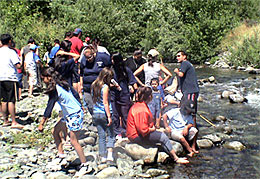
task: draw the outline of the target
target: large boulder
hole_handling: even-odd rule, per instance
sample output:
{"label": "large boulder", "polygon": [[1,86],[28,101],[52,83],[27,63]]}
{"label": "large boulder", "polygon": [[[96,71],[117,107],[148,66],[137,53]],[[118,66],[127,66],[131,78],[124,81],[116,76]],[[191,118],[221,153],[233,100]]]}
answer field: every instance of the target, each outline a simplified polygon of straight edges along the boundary
{"label": "large boulder", "polygon": [[158,148],[156,147],[144,147],[137,144],[130,143],[125,145],[125,149],[129,156],[130,155],[134,160],[138,160],[142,159],[145,163],[153,163],[155,161],[155,157],[158,151]]}
{"label": "large boulder", "polygon": [[240,151],[244,150],[246,148],[241,142],[237,141],[231,141],[233,142],[228,142],[224,144],[224,147],[235,150]]}
{"label": "large boulder", "polygon": [[197,140],[197,144],[199,147],[200,148],[211,148],[213,146],[213,142],[211,140],[207,139],[200,139],[202,140]]}
{"label": "large boulder", "polygon": [[103,169],[103,170],[98,173],[97,173],[96,177],[99,178],[116,178],[120,177],[120,175],[119,170],[115,167],[110,167]]}
{"label": "large boulder", "polygon": [[210,134],[202,137],[203,139],[207,139],[211,140],[214,144],[219,143],[222,141],[220,137],[215,134]]}
{"label": "large boulder", "polygon": [[247,102],[247,99],[240,94],[231,94],[233,95],[229,95],[229,99],[231,103],[240,103]]}

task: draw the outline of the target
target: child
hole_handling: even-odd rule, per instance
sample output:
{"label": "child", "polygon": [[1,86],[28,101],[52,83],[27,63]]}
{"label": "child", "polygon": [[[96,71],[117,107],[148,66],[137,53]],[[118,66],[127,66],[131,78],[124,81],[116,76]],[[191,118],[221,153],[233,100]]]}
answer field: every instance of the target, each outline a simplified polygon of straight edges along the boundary
{"label": "child", "polygon": [[33,44],[31,45],[30,46],[30,52],[27,53],[25,57],[24,66],[29,76],[29,92],[28,97],[33,97],[33,88],[37,83],[37,63],[41,63],[41,61],[39,57],[35,52],[36,52],[37,48],[40,48],[34,44]]}
{"label": "child", "polygon": [[66,135],[67,128],[69,129],[70,139],[71,143],[75,149],[78,155],[81,162],[80,171],[75,175],[82,175],[87,173],[88,167],[86,163],[86,159],[83,150],[78,141],[77,136],[80,131],[82,127],[83,121],[83,112],[78,93],[71,87],[66,80],[62,79],[61,75],[51,67],[47,68],[44,68],[42,73],[43,81],[47,86],[48,91],[46,92],[49,96],[48,103],[44,113],[44,116],[38,127],[39,131],[43,131],[45,121],[51,116],[52,109],[57,101],[61,107],[63,114],[64,118],[63,118],[55,125],[53,133],[54,138],[56,146],[58,150],[58,157],[61,159],[65,158],[62,142],[60,135],[60,132],[64,132]]}
{"label": "child", "polygon": [[153,97],[152,101],[148,104],[148,106],[152,114],[154,119],[155,119],[155,126],[158,130],[160,127],[161,112],[162,102],[162,96],[160,90],[158,89],[159,83],[159,79],[157,78],[153,78],[152,80],[151,78],[150,84],[152,88],[152,93]]}
{"label": "child", "polygon": [[[196,149],[196,139],[198,134],[198,130],[195,128],[191,113],[195,110],[194,108],[194,104],[189,100],[183,100],[181,103],[181,108],[174,108],[170,110],[163,115],[164,125],[166,129],[166,131],[170,133],[172,138],[173,139],[182,143],[183,146],[187,149],[189,153],[188,156],[192,157],[195,153],[199,153]],[[192,145],[189,144],[188,141],[192,141]],[[169,125],[167,121],[167,120],[169,119]]]}
{"label": "child", "polygon": [[[91,86],[91,90],[93,95],[93,104],[94,102],[93,111],[93,123],[97,126],[99,138],[99,154],[101,158],[101,163],[105,163],[106,161],[111,162],[113,162],[113,149],[115,141],[115,138],[113,130],[112,120],[111,115],[112,117],[112,107],[110,101],[110,95],[109,95],[111,79],[112,79],[114,75],[112,70],[108,68],[104,68],[100,73],[96,80],[95,80]],[[106,144],[106,133],[107,132],[108,141]]]}

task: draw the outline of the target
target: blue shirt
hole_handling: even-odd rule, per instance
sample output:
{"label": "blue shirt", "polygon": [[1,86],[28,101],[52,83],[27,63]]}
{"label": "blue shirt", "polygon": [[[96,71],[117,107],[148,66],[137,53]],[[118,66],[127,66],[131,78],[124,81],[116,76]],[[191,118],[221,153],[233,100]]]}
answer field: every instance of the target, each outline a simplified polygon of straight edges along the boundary
{"label": "blue shirt", "polygon": [[[93,112],[94,114],[99,113],[106,114],[105,107],[103,101],[103,95],[104,87],[108,85],[104,84],[101,90],[101,94],[99,100],[94,104],[93,108]],[[110,112],[112,115],[112,107],[109,99],[109,106]]]}
{"label": "blue shirt", "polygon": [[168,117],[169,121],[169,127],[174,131],[182,131],[186,125],[190,124],[194,124],[194,122],[192,116],[193,115],[182,115],[180,111],[180,108],[174,108],[165,113]]}

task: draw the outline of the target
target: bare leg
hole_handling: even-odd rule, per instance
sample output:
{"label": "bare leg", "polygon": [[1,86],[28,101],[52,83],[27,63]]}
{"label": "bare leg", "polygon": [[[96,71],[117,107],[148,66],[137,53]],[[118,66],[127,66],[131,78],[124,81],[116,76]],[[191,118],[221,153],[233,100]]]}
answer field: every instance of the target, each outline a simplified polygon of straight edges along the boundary
{"label": "bare leg", "polygon": [[53,135],[56,146],[57,149],[59,154],[64,154],[63,146],[62,141],[60,134],[62,132],[64,132],[64,130],[67,130],[66,124],[64,122],[60,121],[55,125],[53,132]]}
{"label": "bare leg", "polygon": [[188,156],[191,157],[194,155],[194,151],[193,150],[190,146],[189,144],[184,137],[180,139],[181,142],[183,146],[187,149],[189,153]]}
{"label": "bare leg", "polygon": [[186,159],[188,158],[183,157],[185,158],[179,158],[176,154],[174,150],[171,150],[170,153],[175,161],[176,163],[185,164],[189,163],[190,162]]}
{"label": "bare leg", "polygon": [[19,88],[18,91],[18,99],[21,100],[22,88]]}
{"label": "bare leg", "polygon": [[192,149],[194,153],[198,154],[200,152],[196,150],[196,144],[198,133],[194,136],[192,143]]}
{"label": "bare leg", "polygon": [[2,116],[3,116],[4,124],[7,124],[8,122],[8,113],[7,102],[2,102],[1,108]]}
{"label": "bare leg", "polygon": [[77,133],[80,131],[70,131],[70,139],[71,143],[75,149],[78,155],[81,162],[82,163],[86,163],[86,158],[85,156],[82,148],[78,141],[77,137]]}

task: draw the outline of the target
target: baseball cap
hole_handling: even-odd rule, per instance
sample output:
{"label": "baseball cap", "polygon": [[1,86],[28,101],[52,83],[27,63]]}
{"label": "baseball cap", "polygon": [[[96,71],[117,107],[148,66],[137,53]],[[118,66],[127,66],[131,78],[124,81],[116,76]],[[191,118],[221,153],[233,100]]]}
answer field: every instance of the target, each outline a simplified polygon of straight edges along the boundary
{"label": "baseball cap", "polygon": [[31,50],[35,50],[40,47],[34,44],[31,44],[30,47]]}
{"label": "baseball cap", "polygon": [[149,55],[153,57],[155,57],[159,55],[160,54],[157,50],[153,49],[151,49],[150,51],[149,49],[148,55],[149,57]]}
{"label": "baseball cap", "polygon": [[182,98],[181,103],[180,110],[181,114],[186,115],[190,115],[195,113],[195,105],[194,101],[184,98]]}
{"label": "baseball cap", "polygon": [[82,32],[83,31],[79,28],[76,28],[73,33],[74,34],[78,35],[81,31]]}

